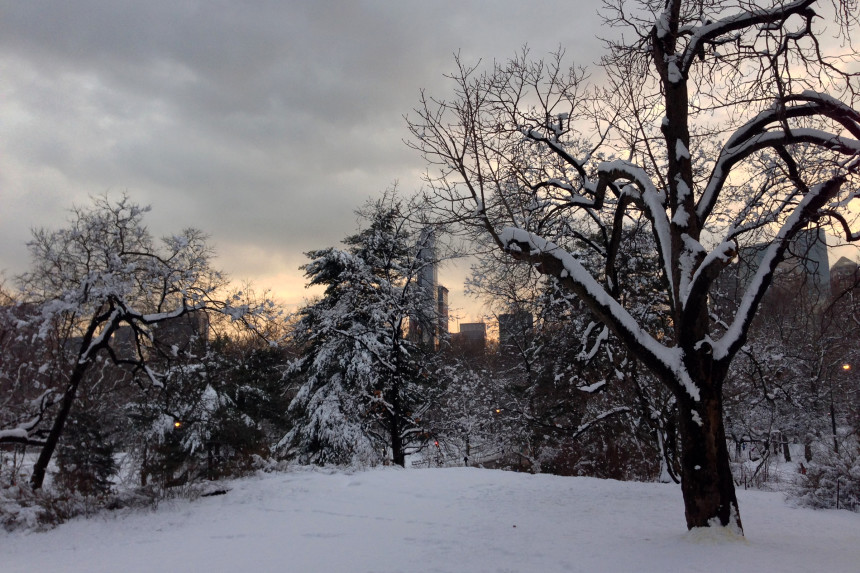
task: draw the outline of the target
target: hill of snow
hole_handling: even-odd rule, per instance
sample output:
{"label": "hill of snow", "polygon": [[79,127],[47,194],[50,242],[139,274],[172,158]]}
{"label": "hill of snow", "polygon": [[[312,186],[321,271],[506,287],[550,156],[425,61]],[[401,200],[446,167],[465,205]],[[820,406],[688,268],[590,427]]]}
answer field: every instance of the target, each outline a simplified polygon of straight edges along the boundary
{"label": "hill of snow", "polygon": [[225,495],[162,504],[156,512],[142,511],[75,520],[46,533],[0,533],[0,568],[4,573],[43,571],[88,572],[203,572],[511,572],[760,572],[765,571],[846,573],[860,571],[860,515],[844,511],[817,511],[788,507],[779,493],[739,491],[740,507],[747,538],[741,539],[713,532],[686,532],[679,486],[525,474],[465,468],[406,470],[388,468],[351,473],[304,469],[284,473],[266,474],[225,483],[230,491]]}

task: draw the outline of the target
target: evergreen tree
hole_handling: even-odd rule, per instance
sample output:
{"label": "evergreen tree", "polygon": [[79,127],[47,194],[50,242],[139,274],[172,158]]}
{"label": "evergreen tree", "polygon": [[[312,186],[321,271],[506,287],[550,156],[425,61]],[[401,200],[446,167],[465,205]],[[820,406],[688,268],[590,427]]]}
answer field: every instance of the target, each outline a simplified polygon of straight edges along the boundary
{"label": "evergreen tree", "polygon": [[302,377],[302,384],[289,409],[297,418],[297,423],[281,442],[294,456],[311,463],[377,463],[390,453],[392,462],[402,466],[407,455],[427,439],[420,422],[435,393],[422,356],[433,348],[416,337],[415,322],[429,323],[428,316],[432,315],[432,292],[418,280],[423,266],[436,263],[426,255],[431,237],[426,233],[416,232],[408,218],[407,207],[391,191],[358,213],[369,225],[343,241],[347,249],[328,248],[307,253],[312,262],[302,266],[310,285],[325,286],[324,296],[301,309],[294,336],[304,351],[293,367]]}

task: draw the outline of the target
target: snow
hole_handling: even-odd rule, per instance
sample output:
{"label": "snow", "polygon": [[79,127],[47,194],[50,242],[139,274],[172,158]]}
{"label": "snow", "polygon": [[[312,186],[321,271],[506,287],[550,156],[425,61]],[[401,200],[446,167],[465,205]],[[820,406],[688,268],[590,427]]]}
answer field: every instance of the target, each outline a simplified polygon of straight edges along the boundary
{"label": "snow", "polygon": [[[701,427],[703,426],[703,421],[700,415],[697,411],[693,410],[691,414],[692,421],[696,424]],[[696,469],[700,469],[698,467],[698,465]]]}
{"label": "snow", "polygon": [[671,15],[668,9],[660,13],[659,17],[655,20],[655,26],[657,33],[657,37],[663,39],[671,33],[670,25],[670,21]]}
{"label": "snow", "polygon": [[676,156],[676,160],[680,161],[684,159],[690,160],[690,155],[689,151],[682,141],[679,138],[676,142],[675,151]]}
{"label": "snow", "polygon": [[[692,278],[697,270],[696,265],[697,258],[704,250],[699,242],[686,233],[681,233],[681,237],[684,247],[679,255],[678,263],[680,274],[680,295],[682,307],[686,306],[686,302],[692,282]],[[680,209],[678,213],[686,213],[685,209]]]}
{"label": "snow", "polygon": [[0,439],[17,439],[24,440],[28,439],[29,435],[27,430],[19,427],[20,428],[16,428],[4,430],[0,430]]}
{"label": "snow", "polygon": [[678,66],[677,59],[673,56],[667,63],[667,72],[668,70],[667,79],[668,81],[673,84],[681,83],[684,79],[682,74]]}
{"label": "snow", "polygon": [[582,336],[581,344],[583,348],[577,356],[577,360],[584,362],[590,361],[599,351],[602,343],[609,339],[609,327],[604,326],[598,334],[590,350],[586,351],[588,344],[588,338],[593,329],[599,325],[595,322],[591,322],[586,329]]}
{"label": "snow", "polygon": [[729,241],[724,241],[716,246],[713,250],[706,255],[687,284],[685,289],[682,290],[681,297],[682,305],[686,306],[686,304],[690,291],[702,272],[717,261],[728,264],[734,256],[736,251],[736,247],[734,243]]}
{"label": "snow", "polygon": [[579,390],[586,393],[594,393],[605,387],[607,383],[605,380],[601,380],[592,384],[584,386],[578,387]]}
{"label": "snow", "polygon": [[825,103],[835,107],[849,111],[852,110],[845,103],[829,94],[818,92],[811,90],[803,90],[801,94],[802,97],[812,101],[817,101]]}
{"label": "snow", "polygon": [[655,237],[658,242],[658,249],[663,259],[664,271],[667,277],[672,277],[671,242],[671,234],[664,204],[666,199],[665,193],[657,190],[647,172],[639,166],[624,160],[615,160],[601,163],[597,166],[599,172],[612,175],[613,179],[622,178],[632,180],[640,190],[642,201],[649,214],[654,230]]}
{"label": "snow", "polygon": [[142,511],[76,520],[46,533],[0,533],[3,572],[61,571],[68,572],[232,571],[361,572],[587,572],[714,572],[729,568],[734,573],[770,571],[846,573],[856,571],[860,556],[860,515],[846,511],[798,509],[787,506],[779,493],[738,491],[746,539],[722,527],[686,532],[680,488],[673,484],[633,483],[464,468],[406,470],[386,468],[352,473],[300,469],[286,473],[264,474],[224,483],[227,494],[188,501],[163,502],[157,511]]}

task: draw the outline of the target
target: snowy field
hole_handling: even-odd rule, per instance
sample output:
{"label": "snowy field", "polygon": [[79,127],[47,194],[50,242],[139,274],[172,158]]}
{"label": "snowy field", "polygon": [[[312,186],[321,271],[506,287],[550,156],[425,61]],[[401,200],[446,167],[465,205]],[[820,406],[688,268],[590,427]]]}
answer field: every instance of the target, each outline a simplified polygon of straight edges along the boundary
{"label": "snowy field", "polygon": [[143,510],[75,520],[47,533],[0,533],[0,572],[35,572],[444,572],[756,572],[855,573],[860,571],[860,515],[844,511],[817,511],[788,507],[779,493],[739,491],[746,538],[686,532],[680,490],[674,485],[630,483],[462,468],[413,470],[383,469],[347,474],[305,469],[227,482],[227,495],[163,503],[156,512]]}

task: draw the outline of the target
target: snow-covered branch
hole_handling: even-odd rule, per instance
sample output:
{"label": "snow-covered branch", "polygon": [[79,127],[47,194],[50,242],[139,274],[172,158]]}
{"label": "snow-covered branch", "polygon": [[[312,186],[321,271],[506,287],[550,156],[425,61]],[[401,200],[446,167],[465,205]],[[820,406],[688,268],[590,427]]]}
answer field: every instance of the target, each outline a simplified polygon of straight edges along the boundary
{"label": "snow-covered branch", "polygon": [[[735,34],[757,26],[769,26],[776,25],[780,27],[793,15],[802,14],[815,15],[810,8],[819,0],[797,0],[789,3],[777,2],[768,7],[749,5],[749,8],[723,17],[715,21],[709,21],[684,31],[684,35],[689,34],[688,42],[680,58],[680,72],[686,77],[693,63],[698,56],[703,53],[707,45],[717,45],[732,41]],[[655,28],[658,37],[666,34],[662,31],[667,27],[658,24]],[[660,20],[666,20],[665,14]]]}
{"label": "snow-covered branch", "polygon": [[657,373],[670,379],[677,379],[685,392],[695,400],[699,400],[699,390],[693,383],[683,365],[681,349],[664,346],[643,329],[622,304],[613,298],[571,254],[553,243],[525,230],[508,227],[499,234],[512,257],[537,265],[542,273],[552,275],[579,297],[597,317],[601,319],[637,356]]}
{"label": "snow-covered branch", "polygon": [[[860,114],[832,97],[808,91],[799,96],[793,96],[754,117],[740,128],[728,139],[716,161],[696,208],[699,219],[703,221],[710,215],[734,166],[763,149],[782,147],[803,143],[807,143],[831,150],[850,158],[860,156]],[[815,116],[827,117],[836,121],[851,134],[853,138],[816,129],[801,127],[785,129],[786,122],[790,119]],[[790,105],[794,102],[804,102],[800,105]],[[768,129],[772,123],[775,127]]]}
{"label": "snow-covered branch", "polygon": [[746,289],[734,319],[725,333],[713,346],[713,354],[716,361],[732,357],[743,345],[759,304],[771,282],[776,268],[791,240],[800,229],[804,227],[811,214],[815,213],[831,198],[836,195],[845,181],[844,177],[835,177],[812,188],[785,221],[770,244],[764,251],[755,273]]}

